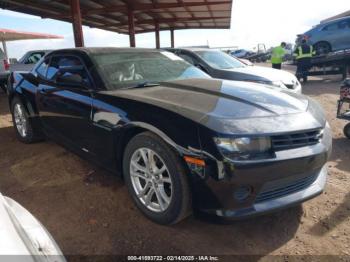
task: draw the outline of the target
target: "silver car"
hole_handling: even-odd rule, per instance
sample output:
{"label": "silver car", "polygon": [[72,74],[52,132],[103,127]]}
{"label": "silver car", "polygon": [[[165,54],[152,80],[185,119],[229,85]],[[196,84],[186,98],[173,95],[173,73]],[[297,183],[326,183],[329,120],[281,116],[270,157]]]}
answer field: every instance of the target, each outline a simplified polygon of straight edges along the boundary
{"label": "silver car", "polygon": [[0,193],[0,257],[9,256],[16,256],[16,258],[22,258],[18,261],[42,261],[48,262],[52,261],[59,262],[64,262],[66,261],[60,249],[50,234],[38,220],[22,206],[12,199],[4,196]]}
{"label": "silver car", "polygon": [[300,44],[303,38],[308,40],[309,44],[312,44],[318,54],[325,54],[334,51],[350,48],[350,16],[338,19],[327,22],[318,24],[310,30],[298,36],[296,42],[297,45]]}
{"label": "silver car", "polygon": [[168,48],[167,50],[174,53],[189,63],[194,65],[202,70],[212,77],[214,78],[239,81],[243,81],[259,83],[265,85],[269,85],[273,86],[296,93],[302,93],[302,87],[300,83],[293,74],[283,70],[278,70],[270,68],[258,66],[249,66],[237,59],[219,50],[195,48]]}

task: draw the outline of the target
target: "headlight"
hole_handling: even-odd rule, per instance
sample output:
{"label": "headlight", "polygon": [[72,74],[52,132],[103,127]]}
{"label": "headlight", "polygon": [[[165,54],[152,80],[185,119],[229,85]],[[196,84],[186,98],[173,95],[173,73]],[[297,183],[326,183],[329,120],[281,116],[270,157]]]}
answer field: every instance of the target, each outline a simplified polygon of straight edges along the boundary
{"label": "headlight", "polygon": [[265,158],[271,155],[271,139],[268,137],[242,137],[238,138],[214,138],[215,143],[222,154],[226,157],[233,160],[241,160],[254,159]]}

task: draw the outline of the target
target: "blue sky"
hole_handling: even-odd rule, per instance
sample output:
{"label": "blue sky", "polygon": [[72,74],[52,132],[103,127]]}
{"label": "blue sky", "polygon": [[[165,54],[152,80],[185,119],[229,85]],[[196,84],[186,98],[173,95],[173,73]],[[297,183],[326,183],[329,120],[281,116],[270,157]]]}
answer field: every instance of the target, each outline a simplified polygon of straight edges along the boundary
{"label": "blue sky", "polygon": [[[349,0],[335,0],[331,1],[309,0],[233,0],[231,29],[225,30],[183,30],[175,31],[175,46],[204,45],[208,44],[212,47],[229,46],[237,46],[243,48],[253,49],[258,43],[263,43],[268,47],[276,45],[282,41],[294,42],[297,33],[302,33],[325,18],[347,11],[350,7]],[[49,19],[42,19],[38,17],[23,14],[0,9],[0,27],[10,29],[35,32],[48,33],[60,35],[65,39],[57,40],[31,40],[8,42],[8,48],[9,56],[18,58],[28,50],[39,49],[51,49],[73,47],[74,44],[71,24]],[[129,45],[129,41],[128,36],[88,27],[84,27],[85,46],[111,46],[124,47]],[[139,47],[155,47],[154,33],[136,35],[136,45]],[[170,45],[170,34],[167,30],[161,33],[161,46],[165,47]]]}

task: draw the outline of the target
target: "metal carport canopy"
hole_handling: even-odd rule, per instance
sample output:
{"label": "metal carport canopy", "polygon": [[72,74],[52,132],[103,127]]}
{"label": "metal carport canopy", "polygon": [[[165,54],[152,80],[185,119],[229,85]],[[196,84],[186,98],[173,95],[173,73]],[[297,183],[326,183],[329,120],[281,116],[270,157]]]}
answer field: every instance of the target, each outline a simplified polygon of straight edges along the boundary
{"label": "metal carport canopy", "polygon": [[2,43],[6,59],[8,57],[6,43],[6,42],[11,41],[23,40],[36,39],[57,39],[64,38],[61,36],[49,34],[45,34],[32,32],[26,32],[13,30],[0,28],[0,40]]}
{"label": "metal carport canopy", "polygon": [[81,24],[88,26],[130,35],[130,45],[135,47],[135,33],[156,32],[156,45],[159,49],[159,30],[170,30],[172,38],[172,47],[174,44],[174,30],[183,29],[226,29],[230,27],[232,0],[135,0],[131,1],[125,0],[33,0],[0,0],[0,8],[35,15],[44,18],[48,18],[71,22],[73,25],[76,46],[83,46],[83,39],[82,35]]}

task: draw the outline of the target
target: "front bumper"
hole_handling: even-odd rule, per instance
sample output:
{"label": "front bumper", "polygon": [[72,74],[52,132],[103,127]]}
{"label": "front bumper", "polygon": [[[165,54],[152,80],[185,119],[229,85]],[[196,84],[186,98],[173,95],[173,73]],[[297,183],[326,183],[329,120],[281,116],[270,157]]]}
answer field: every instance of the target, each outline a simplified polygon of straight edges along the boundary
{"label": "front bumper", "polygon": [[256,203],[251,206],[247,208],[243,208],[234,210],[216,210],[216,215],[223,217],[228,217],[238,219],[269,213],[274,211],[286,208],[301,203],[317,196],[321,194],[325,188],[327,176],[327,171],[326,166],[322,166],[324,167],[317,173],[317,177],[315,181],[308,187],[300,191],[295,192],[281,197],[258,203]]}
{"label": "front bumper", "polygon": [[332,148],[332,135],[328,124],[324,127],[323,137],[319,143],[312,145],[296,148],[283,150],[275,152],[275,157],[269,159],[245,161],[237,161],[225,160],[221,162],[217,161],[222,167],[222,172],[213,173],[207,172],[205,177],[201,179],[197,178],[192,180],[193,200],[195,208],[202,211],[220,216],[236,218],[242,218],[265,213],[300,203],[321,194],[325,186],[327,174],[326,164],[330,156]]}

